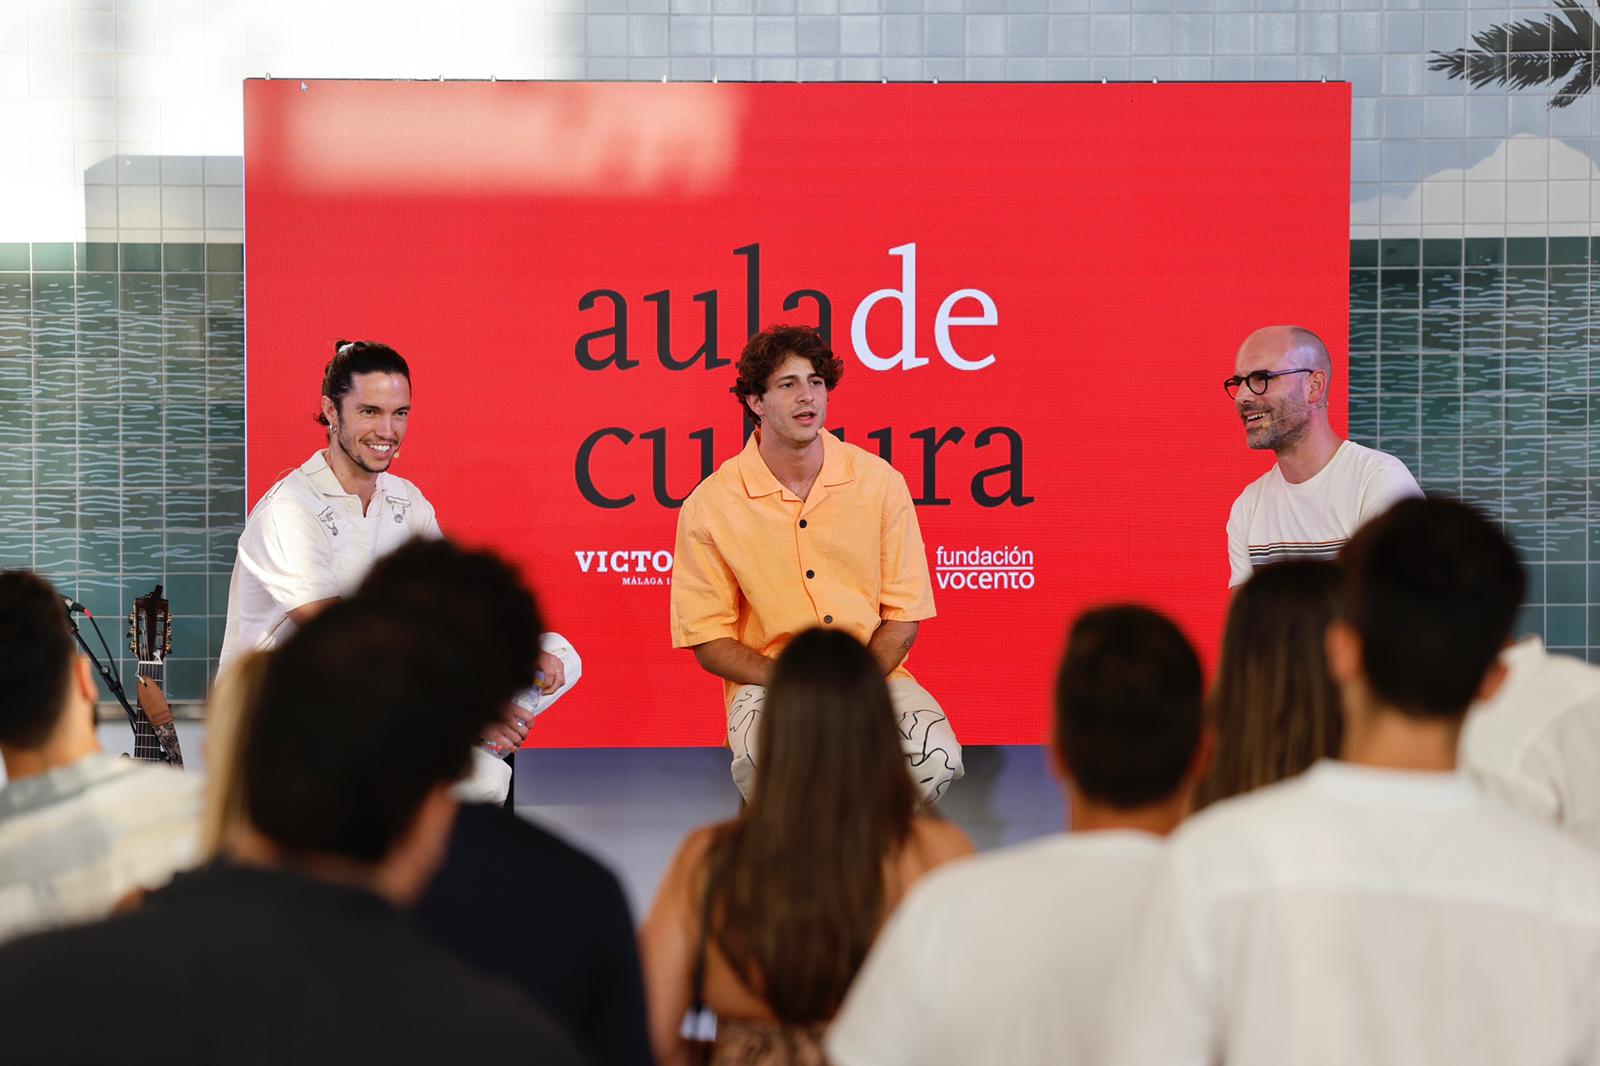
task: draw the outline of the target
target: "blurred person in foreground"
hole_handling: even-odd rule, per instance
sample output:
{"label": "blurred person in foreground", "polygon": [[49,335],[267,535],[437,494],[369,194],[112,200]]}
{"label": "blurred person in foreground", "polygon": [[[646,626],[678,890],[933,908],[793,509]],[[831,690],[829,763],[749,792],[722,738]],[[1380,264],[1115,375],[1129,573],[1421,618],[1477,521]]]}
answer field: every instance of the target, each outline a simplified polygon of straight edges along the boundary
{"label": "blurred person in foreground", "polygon": [[91,663],[74,649],[61,596],[45,579],[26,571],[0,572],[0,751],[8,781],[0,791],[0,941],[34,930],[102,917],[130,895],[165,884],[174,873],[196,862],[200,782],[164,765],[116,758],[100,751],[94,715],[97,687]]}
{"label": "blurred person in foreground", "polygon": [[[601,1066],[642,1066],[651,1062],[638,950],[632,915],[618,879],[607,867],[552,833],[490,802],[465,802],[457,814],[444,863],[419,903],[416,916],[426,932],[481,970],[514,983],[578,1038],[589,1062]],[[357,599],[382,605],[402,617],[433,614],[470,637],[475,650],[471,666],[502,703],[530,687],[545,637],[534,597],[508,564],[490,552],[464,549],[444,540],[415,540],[379,560],[356,592]],[[485,912],[508,906],[516,917],[485,931]]]}
{"label": "blurred person in foreground", "polygon": [[1207,710],[1217,734],[1216,755],[1197,792],[1197,809],[1300,773],[1319,760],[1338,755],[1342,724],[1338,691],[1326,669],[1326,630],[1334,615],[1340,578],[1337,564],[1322,560],[1291,560],[1258,569],[1234,594],[1228,610],[1221,651]]}
{"label": "blurred person in foreground", "polygon": [[1088,611],[1074,623],[1056,684],[1053,762],[1068,795],[1068,832],[940,868],[916,886],[893,915],[869,955],[825,1041],[829,1060],[836,1066],[1089,1064],[1107,984],[1129,946],[1166,836],[1182,820],[1205,762],[1211,737],[1202,724],[1202,673],[1193,647],[1173,623],[1141,606],[1112,606]]}
{"label": "blurred person in foreground", "polygon": [[893,708],[879,661],[854,637],[839,630],[811,629],[795,637],[778,657],[767,693],[755,782],[749,805],[736,820],[696,830],[685,840],[667,871],[641,933],[652,1042],[662,1064],[688,1062],[690,1047],[682,1033],[709,1036],[702,1008],[716,1014],[713,1063],[820,1065],[822,1027],[831,1019],[884,920],[918,877],[943,862],[973,851],[960,829],[918,812],[918,793],[906,770]]}
{"label": "blurred person in foreground", "polygon": [[1324,1065],[1566,1066],[1600,1061],[1600,860],[1562,833],[1483,794],[1457,767],[1458,734],[1471,701],[1491,696],[1505,673],[1498,657],[1523,594],[1524,576],[1513,549],[1496,527],[1463,503],[1407,498],[1357,532],[1343,552],[1339,613],[1327,634],[1328,666],[1341,694],[1345,726],[1340,759],[1320,762],[1299,776],[1218,804],[1192,819],[1173,836],[1151,892],[1146,920],[1105,1015],[1106,1066],[1268,1066]]}
{"label": "blurred person in foreground", "polygon": [[[511,988],[479,975],[429,940],[399,909],[416,903],[443,857],[456,807],[450,786],[465,769],[467,747],[500,710],[500,697],[463,666],[476,654],[469,636],[440,616],[398,618],[384,605],[348,601],[329,606],[273,653],[239,747],[245,824],[226,848],[231,862],[184,874],[133,912],[98,924],[25,938],[0,949],[0,1003],[5,1003],[7,1052],[23,1062],[216,1063],[430,1063],[499,1058],[510,1045],[529,1063],[577,1064],[580,1055],[553,1021]],[[181,989],[159,1014],[165,1039],[140,1040],[135,1034],[152,1021],[148,998],[130,989]],[[94,1025],[83,1024],[84,1003],[93,1004]]]}
{"label": "blurred person in foreground", "polygon": [[1492,698],[1474,705],[1468,715],[1461,739],[1460,756],[1466,771],[1487,791],[1537,817],[1556,825],[1600,851],[1600,668],[1574,656],[1549,651],[1540,637],[1532,634],[1505,649],[1501,657],[1507,679]]}

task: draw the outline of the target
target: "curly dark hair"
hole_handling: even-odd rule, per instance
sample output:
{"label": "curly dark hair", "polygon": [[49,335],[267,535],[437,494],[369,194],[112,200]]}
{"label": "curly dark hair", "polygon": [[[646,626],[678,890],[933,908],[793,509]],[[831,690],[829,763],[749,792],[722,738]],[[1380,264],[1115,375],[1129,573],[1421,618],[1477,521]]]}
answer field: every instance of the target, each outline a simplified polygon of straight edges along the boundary
{"label": "curly dark hair", "polygon": [[[798,356],[808,360],[823,379],[827,390],[833,391],[842,376],[844,365],[815,328],[807,326],[773,325],[749,339],[737,364],[738,379],[731,390],[742,407],[749,411],[748,398],[763,395],[773,371],[790,356]],[[760,423],[760,417],[750,410],[751,418]]]}

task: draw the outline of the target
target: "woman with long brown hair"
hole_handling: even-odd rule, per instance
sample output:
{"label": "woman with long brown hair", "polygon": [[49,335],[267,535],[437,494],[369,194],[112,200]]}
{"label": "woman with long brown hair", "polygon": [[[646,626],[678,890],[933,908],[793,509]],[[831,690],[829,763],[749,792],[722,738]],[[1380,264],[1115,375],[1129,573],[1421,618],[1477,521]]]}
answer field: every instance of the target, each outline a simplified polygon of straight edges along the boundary
{"label": "woman with long brown hair", "polygon": [[1339,580],[1338,566],[1323,560],[1294,560],[1261,568],[1236,591],[1228,612],[1218,669],[1209,700],[1210,716],[1217,733],[1215,757],[1197,795],[1196,808],[1297,775],[1322,757],[1337,756],[1343,730],[1338,692],[1327,673],[1324,636],[1334,613]]}
{"label": "woman with long brown hair", "polygon": [[737,819],[692,832],[669,867],[641,933],[652,1042],[661,1066],[688,1061],[689,1045],[679,1029],[691,1007],[713,1011],[718,1020],[712,1063],[822,1063],[820,1039],[885,918],[915,880],[935,865],[973,851],[962,831],[918,811],[917,793],[907,773],[883,672],[866,648],[843,631],[814,629],[796,636],[778,659],[768,692],[757,758],[760,773],[748,806]]}

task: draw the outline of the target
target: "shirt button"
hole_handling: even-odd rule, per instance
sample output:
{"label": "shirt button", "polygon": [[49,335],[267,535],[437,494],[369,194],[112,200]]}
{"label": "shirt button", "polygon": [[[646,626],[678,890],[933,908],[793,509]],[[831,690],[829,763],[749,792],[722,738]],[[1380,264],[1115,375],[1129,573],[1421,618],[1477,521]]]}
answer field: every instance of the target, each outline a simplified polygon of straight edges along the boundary
{"label": "shirt button", "polygon": [[824,623],[831,624],[833,620],[833,618],[831,614],[824,616]]}
{"label": "shirt button", "polygon": [[807,569],[805,576],[809,579],[814,578],[814,570]]}
{"label": "shirt button", "polygon": [[807,520],[801,519],[799,522],[799,528],[803,529],[807,528]]}

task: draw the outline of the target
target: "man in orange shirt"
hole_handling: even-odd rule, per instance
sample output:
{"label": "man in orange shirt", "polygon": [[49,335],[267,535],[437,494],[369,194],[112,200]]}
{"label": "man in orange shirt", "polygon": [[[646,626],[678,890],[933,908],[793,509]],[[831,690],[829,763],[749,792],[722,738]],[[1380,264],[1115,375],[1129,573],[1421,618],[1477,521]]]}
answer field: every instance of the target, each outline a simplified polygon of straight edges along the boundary
{"label": "man in orange shirt", "polygon": [[775,326],[750,339],[741,356],[734,393],[759,425],[743,450],[699,485],[680,510],[670,599],[673,646],[692,649],[701,667],[723,679],[734,781],[748,798],[754,781],[757,730],[773,661],[793,635],[817,625],[846,629],[864,643],[884,667],[913,777],[928,801],[939,799],[949,782],[963,775],[961,749],[940,706],[903,666],[922,620],[935,615],[927,561],[910,495],[903,477],[881,458],[841,441],[824,429],[828,396],[844,368],[814,328]]}

